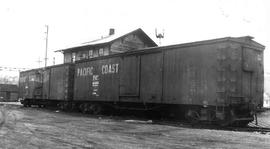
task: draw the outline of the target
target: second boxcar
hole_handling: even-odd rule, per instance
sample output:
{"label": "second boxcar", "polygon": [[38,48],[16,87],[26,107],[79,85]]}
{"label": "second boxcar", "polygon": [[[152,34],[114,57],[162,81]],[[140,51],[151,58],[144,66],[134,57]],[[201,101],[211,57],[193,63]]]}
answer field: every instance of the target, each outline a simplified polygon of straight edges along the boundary
{"label": "second boxcar", "polygon": [[50,102],[50,104],[61,104],[61,106],[62,106],[66,105],[62,102],[66,101],[70,101],[73,100],[73,94],[74,74],[74,64],[70,63],[71,64],[64,64],[51,66],[44,69],[43,74],[42,96],[43,102]]}
{"label": "second boxcar", "polygon": [[[43,69],[39,68],[41,69],[34,69],[26,71],[20,72],[19,83],[19,96],[20,100],[27,99],[33,99],[32,101],[36,99],[42,99],[42,77]],[[31,104],[30,102],[29,104]]]}

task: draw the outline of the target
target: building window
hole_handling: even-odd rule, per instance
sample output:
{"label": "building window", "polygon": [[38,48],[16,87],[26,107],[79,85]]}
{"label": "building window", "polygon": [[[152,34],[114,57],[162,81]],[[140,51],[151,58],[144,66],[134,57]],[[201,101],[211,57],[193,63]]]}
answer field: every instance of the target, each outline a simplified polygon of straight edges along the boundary
{"label": "building window", "polygon": [[104,56],[109,55],[109,48],[104,48],[103,54]]}
{"label": "building window", "polygon": [[81,54],[78,54],[76,58],[76,62],[77,61],[81,60],[81,56],[82,58]]}
{"label": "building window", "polygon": [[85,51],[80,51],[77,53],[77,57],[79,57],[76,59],[81,60],[85,59],[85,55],[86,57],[85,53],[82,53]]}
{"label": "building window", "polygon": [[82,55],[82,59],[86,59],[86,54],[84,52]]}
{"label": "building window", "polygon": [[99,56],[101,56],[105,53],[102,52],[104,52],[102,47],[101,49],[100,47],[99,52]]}
{"label": "building window", "polygon": [[72,61],[72,53],[64,53],[64,63],[71,63]]}
{"label": "building window", "polygon": [[93,50],[89,50],[89,58],[93,58]]}
{"label": "building window", "polygon": [[93,57],[98,57],[98,50],[94,50],[93,53]]}
{"label": "building window", "polygon": [[76,53],[72,53],[72,62],[74,63],[76,59]]}

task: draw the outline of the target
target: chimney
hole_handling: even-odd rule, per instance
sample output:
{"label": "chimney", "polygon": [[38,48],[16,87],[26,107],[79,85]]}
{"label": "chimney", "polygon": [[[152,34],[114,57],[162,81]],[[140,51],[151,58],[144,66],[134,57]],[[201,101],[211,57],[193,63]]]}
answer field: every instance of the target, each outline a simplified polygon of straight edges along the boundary
{"label": "chimney", "polygon": [[115,29],[111,28],[110,27],[109,34],[110,35],[114,35],[115,31]]}

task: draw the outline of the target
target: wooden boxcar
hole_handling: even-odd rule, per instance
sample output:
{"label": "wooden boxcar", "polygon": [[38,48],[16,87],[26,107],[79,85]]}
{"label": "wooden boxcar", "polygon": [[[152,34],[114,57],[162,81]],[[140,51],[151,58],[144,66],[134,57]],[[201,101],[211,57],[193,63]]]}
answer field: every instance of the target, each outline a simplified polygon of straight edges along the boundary
{"label": "wooden boxcar", "polygon": [[[69,101],[73,99],[73,87],[74,81],[73,83],[74,77],[74,64],[62,64],[60,65],[56,65],[48,67],[45,68],[43,72],[43,84],[42,88],[43,90],[42,99],[46,99],[41,102],[46,102],[42,105],[51,101],[59,101],[50,104],[58,104],[62,102],[60,101]],[[64,103],[62,106],[65,105]]]}
{"label": "wooden boxcar", "polygon": [[[19,85],[20,91],[20,98],[24,99],[24,104],[27,105],[40,105],[38,106],[46,105],[59,104],[63,101],[69,101],[73,99],[73,90],[74,68],[74,64],[62,64],[39,69],[35,69],[23,72],[20,73],[20,81]],[[62,106],[65,105],[64,103]]]}
{"label": "wooden boxcar", "polygon": [[39,68],[41,69],[34,69],[26,71],[20,72],[19,83],[19,98],[22,99],[42,99],[42,77],[43,69]]}
{"label": "wooden boxcar", "polygon": [[263,98],[263,76],[264,72],[263,65],[263,54],[264,46],[252,40],[251,36],[236,38],[225,38],[185,44],[143,49],[138,51],[127,52],[122,54],[78,62],[75,67],[74,97],[74,101],[80,101],[124,103],[134,103],[133,105],[141,104],[143,108],[148,108],[153,109],[164,106],[166,110],[161,112],[172,112],[185,114],[186,117],[196,121],[201,120],[215,121],[220,120],[230,122],[239,122],[247,123],[253,120],[254,111],[256,107],[262,106]]}

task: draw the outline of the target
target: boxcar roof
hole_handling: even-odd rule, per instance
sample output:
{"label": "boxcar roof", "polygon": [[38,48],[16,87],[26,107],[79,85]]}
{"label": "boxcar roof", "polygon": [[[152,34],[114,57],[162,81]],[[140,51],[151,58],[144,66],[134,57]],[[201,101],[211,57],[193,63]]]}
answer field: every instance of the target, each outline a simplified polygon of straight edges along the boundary
{"label": "boxcar roof", "polygon": [[38,71],[44,69],[44,67],[40,67],[40,68],[29,69],[24,71],[20,71],[20,73],[27,73],[33,71]]}
{"label": "boxcar roof", "polygon": [[230,42],[234,42],[238,43],[243,44],[246,46],[249,46],[255,48],[259,50],[264,50],[265,48],[265,46],[253,40],[252,41],[253,37],[249,36],[245,36],[241,37],[228,37],[215,39],[200,41],[193,42],[187,43],[177,44],[164,46],[154,47],[150,47],[139,49],[135,51],[129,51],[122,53],[121,53],[118,55],[124,54],[139,53],[146,52],[150,52],[159,51],[164,49],[179,48],[188,47],[204,45],[212,44],[221,42],[225,42],[229,41]]}
{"label": "boxcar roof", "polygon": [[33,71],[38,71],[47,69],[52,68],[63,66],[75,65],[72,63],[62,63],[64,64],[60,64],[48,66],[46,68],[44,67],[36,68],[23,71],[19,72],[22,73],[27,73]]}
{"label": "boxcar roof", "polygon": [[153,49],[158,48],[165,49],[163,48],[169,49],[167,48],[182,47],[186,47],[202,45],[212,44],[215,43],[228,41],[235,42],[243,44],[257,48],[263,50],[265,49],[265,46],[253,40],[252,41],[253,37],[249,36],[245,36],[241,37],[227,37],[215,39],[199,41],[194,42],[186,43],[171,45],[155,47],[151,47],[142,49],[141,50]]}

